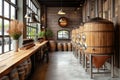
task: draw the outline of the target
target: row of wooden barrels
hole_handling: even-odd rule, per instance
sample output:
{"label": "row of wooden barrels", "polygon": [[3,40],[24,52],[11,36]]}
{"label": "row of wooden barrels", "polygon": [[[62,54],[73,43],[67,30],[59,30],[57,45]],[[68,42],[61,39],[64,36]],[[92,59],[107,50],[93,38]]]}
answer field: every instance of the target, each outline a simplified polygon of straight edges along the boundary
{"label": "row of wooden barrels", "polygon": [[72,51],[72,43],[68,42],[70,43],[59,43],[61,42],[58,43],[54,41],[49,41],[50,44],[50,48],[51,52],[58,51]]}
{"label": "row of wooden barrels", "polygon": [[[89,54],[112,54],[114,51],[114,27],[112,22],[108,20],[101,18],[98,17],[96,18],[91,19],[83,25],[82,24],[79,28],[75,29],[72,30],[72,42],[74,47],[77,46],[79,46],[79,49],[84,50],[84,53]],[[93,58],[93,62],[96,67],[98,68],[102,66],[109,57],[107,56],[94,56]]]}
{"label": "row of wooden barrels", "polygon": [[31,65],[32,67],[30,58],[28,59],[27,59],[22,63],[16,67],[12,70],[11,71],[10,73],[6,75],[1,78],[0,79],[1,80],[25,80],[27,78],[31,71]]}

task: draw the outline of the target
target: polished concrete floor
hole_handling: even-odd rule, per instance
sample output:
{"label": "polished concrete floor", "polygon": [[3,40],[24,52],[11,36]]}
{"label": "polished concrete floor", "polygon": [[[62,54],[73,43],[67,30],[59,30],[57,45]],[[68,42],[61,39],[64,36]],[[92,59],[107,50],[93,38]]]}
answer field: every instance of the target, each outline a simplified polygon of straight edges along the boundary
{"label": "polished concrete floor", "polygon": [[98,74],[100,75],[96,75],[95,74],[94,79],[90,79],[90,75],[86,72],[85,71],[79,62],[74,56],[72,52],[55,52],[50,54],[50,59],[49,63],[44,63],[39,66],[33,74],[32,78],[30,79],[33,80],[120,80],[120,79],[116,78],[112,78],[111,79],[110,74],[105,75],[105,74],[102,75]]}

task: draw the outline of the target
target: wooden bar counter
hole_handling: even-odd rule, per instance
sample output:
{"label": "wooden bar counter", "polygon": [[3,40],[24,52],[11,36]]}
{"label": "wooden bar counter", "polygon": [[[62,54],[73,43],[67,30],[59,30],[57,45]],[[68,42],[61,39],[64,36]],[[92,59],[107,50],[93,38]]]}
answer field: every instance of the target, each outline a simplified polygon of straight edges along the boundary
{"label": "wooden bar counter", "polygon": [[17,52],[11,51],[4,54],[0,55],[0,77],[1,77],[7,74],[19,64],[21,63],[32,55],[38,50],[40,49],[38,48],[40,48],[48,42],[49,41],[45,41],[41,43],[35,43],[35,46],[30,48],[31,49],[24,50],[20,50]]}

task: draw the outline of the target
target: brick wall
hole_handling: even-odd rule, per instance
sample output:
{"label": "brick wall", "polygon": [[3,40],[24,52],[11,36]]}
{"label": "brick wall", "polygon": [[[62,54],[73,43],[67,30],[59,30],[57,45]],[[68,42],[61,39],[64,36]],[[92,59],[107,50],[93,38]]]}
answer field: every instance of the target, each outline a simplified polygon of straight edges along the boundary
{"label": "brick wall", "polygon": [[[61,30],[62,29],[69,30],[71,32],[72,29],[75,28],[79,27],[81,20],[82,20],[80,12],[82,11],[78,10],[79,11],[75,12],[75,8],[71,7],[67,8],[69,7],[66,7],[62,8],[64,12],[65,10],[66,14],[64,15],[58,15],[57,12],[61,9],[58,7],[48,7],[47,10],[47,27],[51,29],[54,33],[54,40],[56,40],[58,42],[63,41],[61,42],[66,42],[66,40],[57,40],[57,31]],[[66,17],[68,20],[68,24],[67,28],[63,28],[58,25],[58,19],[61,17]]]}

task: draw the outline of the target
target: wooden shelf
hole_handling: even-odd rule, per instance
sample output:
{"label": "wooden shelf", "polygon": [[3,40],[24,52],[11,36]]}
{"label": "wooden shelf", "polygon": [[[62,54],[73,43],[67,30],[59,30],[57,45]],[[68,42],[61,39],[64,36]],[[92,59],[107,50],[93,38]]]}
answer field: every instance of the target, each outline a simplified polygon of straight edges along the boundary
{"label": "wooden shelf", "polygon": [[35,43],[35,46],[30,48],[31,49],[23,50],[19,50],[19,52],[17,52],[11,51],[2,55],[0,55],[0,77],[1,77],[7,74],[14,68],[19,64],[21,63],[32,55],[38,50],[40,49],[38,48],[42,48],[40,47],[44,45],[49,41],[45,41],[41,43]]}

